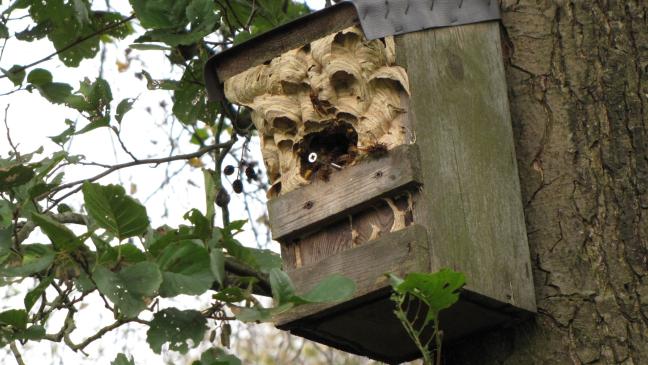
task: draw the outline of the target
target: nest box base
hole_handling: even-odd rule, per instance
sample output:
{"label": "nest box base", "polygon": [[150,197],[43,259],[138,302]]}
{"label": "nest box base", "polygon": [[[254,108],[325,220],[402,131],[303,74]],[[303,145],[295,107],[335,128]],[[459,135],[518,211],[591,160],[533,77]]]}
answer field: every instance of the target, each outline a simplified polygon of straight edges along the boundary
{"label": "nest box base", "polygon": [[[390,364],[396,364],[420,358],[421,354],[410,339],[400,323],[393,314],[394,304],[389,298],[391,291],[385,288],[306,317],[277,325],[279,329],[286,330],[296,335],[351,353],[364,356]],[[464,291],[459,301],[449,309],[441,313],[440,326],[443,332],[443,343],[448,346],[467,336],[520,322],[532,315],[530,312],[493,302],[470,291]]]}

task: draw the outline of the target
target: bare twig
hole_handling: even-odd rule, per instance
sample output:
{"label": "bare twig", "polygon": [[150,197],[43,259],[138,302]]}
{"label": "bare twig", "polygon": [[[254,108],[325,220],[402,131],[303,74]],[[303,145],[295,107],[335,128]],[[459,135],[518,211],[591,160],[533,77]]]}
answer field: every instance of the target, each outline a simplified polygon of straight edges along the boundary
{"label": "bare twig", "polygon": [[[71,212],[66,212],[59,214],[53,214],[49,216],[60,223],[75,224],[86,225],[85,217],[83,215]],[[18,243],[22,242],[27,239],[36,226],[33,221],[26,221],[21,227],[15,226],[19,228],[16,239],[17,239]]]}
{"label": "bare twig", "polygon": [[15,341],[14,341],[10,343],[10,348],[13,354],[18,365],[25,365],[25,363],[23,359],[21,354],[18,349]]}
{"label": "bare twig", "polygon": [[14,144],[11,137],[10,132],[10,130],[8,124],[8,111],[10,107],[9,103],[5,108],[4,124],[6,129],[6,134],[8,142],[13,150],[17,160],[20,162],[20,155],[17,149],[17,145]]}
{"label": "bare twig", "polygon": [[[102,178],[114,172],[122,169],[139,165],[147,165],[152,164],[157,165],[174,161],[184,160],[188,160],[192,158],[199,157],[214,150],[221,148],[229,149],[236,139],[233,139],[227,142],[208,146],[192,153],[161,158],[156,158],[139,160],[115,165],[99,174],[89,178],[63,184],[52,190],[47,194],[52,195],[64,189],[67,189],[85,182],[93,182]],[[50,207],[45,210],[46,212],[50,210],[65,198],[76,193],[81,190],[81,186],[78,187],[58,198],[54,200]]]}

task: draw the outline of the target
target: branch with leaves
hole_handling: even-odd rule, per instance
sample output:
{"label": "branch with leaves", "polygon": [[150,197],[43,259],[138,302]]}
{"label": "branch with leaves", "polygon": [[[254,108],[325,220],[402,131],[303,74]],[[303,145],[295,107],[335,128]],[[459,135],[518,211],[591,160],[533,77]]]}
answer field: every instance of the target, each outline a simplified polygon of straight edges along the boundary
{"label": "branch with leaves", "polygon": [[[0,79],[8,79],[15,88],[12,93],[29,92],[56,106],[76,111],[79,117],[61,121],[62,131],[49,139],[58,147],[52,152],[20,150],[20,141],[12,140],[6,119],[5,125],[11,150],[7,155],[0,155],[0,287],[33,280],[34,286],[25,294],[22,308],[0,308],[0,347],[7,347],[20,365],[25,362],[19,346],[41,340],[64,344],[79,353],[109,332],[133,322],[146,327],[147,342],[153,351],[160,354],[164,348],[183,354],[203,341],[210,325],[221,330],[221,346],[229,348],[230,321],[262,322],[297,305],[342,300],[350,296],[356,286],[346,278],[333,275],[307,293],[296,293],[288,275],[281,270],[281,258],[272,251],[244,246],[238,238],[246,221],[230,220],[230,192],[263,191],[267,187],[255,162],[244,157],[253,132],[249,113],[226,103],[208,101],[202,70],[212,54],[309,11],[300,1],[232,0],[159,0],[154,7],[148,1],[131,1],[132,8],[123,15],[103,3],[87,0],[63,1],[12,0],[0,15],[0,37],[7,43],[27,47],[32,40],[48,40],[55,52],[23,64],[1,66]],[[138,93],[115,101],[110,80],[85,76],[76,87],[62,81],[61,73],[97,57],[101,49],[132,36],[137,36],[127,53],[126,69],[135,58],[127,55],[133,50],[156,52],[178,76],[156,79],[145,68],[133,75],[146,83],[147,93],[159,92],[163,101],[170,97],[170,120],[181,125],[191,144],[199,146],[191,153],[176,153],[177,136],[170,136],[171,152],[166,157],[138,159],[125,142],[123,124],[128,113],[137,108]],[[204,181],[204,211],[194,207],[184,214],[185,224],[153,228],[147,207],[126,193],[122,185],[98,184],[101,178],[135,166],[164,164],[182,160],[195,169],[201,168]],[[131,160],[112,164],[90,162],[69,152],[70,143],[97,129],[108,129]],[[71,339],[82,324],[74,320],[91,294],[98,294],[106,314],[115,320],[77,343]],[[160,301],[182,295],[196,296],[211,293],[209,305],[183,310],[173,307],[160,309]],[[219,348],[206,351],[196,364],[241,364],[237,358]],[[225,160],[239,140],[243,140],[237,163],[238,174],[228,190]],[[65,179],[64,172],[71,166],[90,166],[104,169],[93,176],[71,181]],[[66,317],[62,325],[54,329],[48,320],[59,312]],[[263,306],[256,294],[273,296],[274,306]],[[133,360],[120,353],[114,363],[131,364]],[[65,67],[47,67],[57,58]],[[207,159],[212,159],[212,169],[204,166]],[[82,197],[82,205],[72,197]]]}

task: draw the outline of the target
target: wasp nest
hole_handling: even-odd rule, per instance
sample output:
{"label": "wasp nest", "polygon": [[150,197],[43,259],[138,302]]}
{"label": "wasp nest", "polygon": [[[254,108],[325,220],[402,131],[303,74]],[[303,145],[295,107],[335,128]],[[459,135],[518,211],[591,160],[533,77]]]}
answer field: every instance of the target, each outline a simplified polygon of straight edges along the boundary
{"label": "wasp nest", "polygon": [[390,149],[407,142],[403,115],[405,111],[401,106],[401,96],[410,94],[406,71],[395,64],[395,45],[392,37],[368,42],[359,27],[352,27],[280,55],[267,64],[256,66],[227,80],[225,84],[225,95],[232,102],[252,109],[252,119],[261,136],[262,152],[272,186],[270,196],[290,191],[307,184],[317,175],[326,180],[332,166],[337,169],[350,165],[365,155]]}

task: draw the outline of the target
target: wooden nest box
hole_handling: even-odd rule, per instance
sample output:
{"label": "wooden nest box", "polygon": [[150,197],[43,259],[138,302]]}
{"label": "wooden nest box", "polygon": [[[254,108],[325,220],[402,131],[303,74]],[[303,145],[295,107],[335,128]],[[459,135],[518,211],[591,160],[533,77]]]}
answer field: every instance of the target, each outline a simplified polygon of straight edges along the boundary
{"label": "wooden nest box", "polygon": [[[393,5],[382,21],[396,26],[389,36],[375,37],[386,24],[364,23],[374,9],[369,1],[341,3],[292,22],[214,56],[206,66],[206,80],[210,94],[247,107],[261,138],[263,156],[272,186],[268,204],[270,224],[274,239],[281,243],[284,265],[299,291],[305,291],[330,274],[342,274],[354,280],[358,289],[353,299],[343,303],[299,306],[279,319],[276,325],[297,335],[351,352],[391,363],[414,359],[420,355],[394,315],[386,273],[433,272],[446,267],[465,273],[467,284],[457,304],[443,313],[440,322],[446,344],[455,342],[469,335],[521,320],[536,311],[530,262],[514,148],[500,40],[498,2],[485,0],[437,0],[435,7],[445,14],[448,27],[433,27],[439,20],[418,19],[424,23],[399,25],[398,13],[408,10],[418,16],[423,10],[401,9],[397,5],[418,6],[429,1],[389,1],[375,6]],[[480,18],[464,13],[477,6],[486,7],[486,15]]]}

